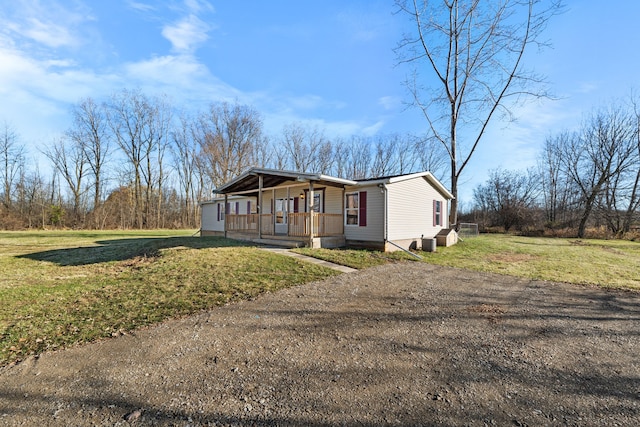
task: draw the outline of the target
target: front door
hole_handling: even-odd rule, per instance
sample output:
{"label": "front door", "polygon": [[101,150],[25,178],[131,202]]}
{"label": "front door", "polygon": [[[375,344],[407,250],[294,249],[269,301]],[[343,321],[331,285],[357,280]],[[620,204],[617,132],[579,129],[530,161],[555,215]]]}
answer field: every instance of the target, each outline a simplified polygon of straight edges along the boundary
{"label": "front door", "polygon": [[288,234],[288,213],[293,212],[294,208],[294,203],[293,198],[288,199],[284,198],[279,198],[281,199],[276,199],[275,208],[275,234],[286,235]]}
{"label": "front door", "polygon": [[[314,191],[314,197],[313,206],[314,212],[319,213],[324,213],[324,205],[323,207],[324,199],[323,194],[325,189],[322,189]],[[308,207],[305,203],[305,212],[308,212]],[[307,195],[308,197],[308,193],[307,191]]]}

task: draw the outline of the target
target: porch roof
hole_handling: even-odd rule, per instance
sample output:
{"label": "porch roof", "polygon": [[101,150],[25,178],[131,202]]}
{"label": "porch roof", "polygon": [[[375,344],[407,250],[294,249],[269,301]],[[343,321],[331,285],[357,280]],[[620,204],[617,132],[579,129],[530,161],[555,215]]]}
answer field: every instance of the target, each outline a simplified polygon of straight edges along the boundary
{"label": "porch roof", "polygon": [[318,183],[322,185],[341,187],[347,185],[356,185],[357,181],[348,180],[329,176],[321,174],[315,174],[259,168],[252,168],[236,178],[215,189],[214,193],[221,194],[242,193],[244,192],[257,191],[259,184],[259,176],[262,175],[263,179],[263,188],[268,188],[275,187],[287,181],[311,182]]}

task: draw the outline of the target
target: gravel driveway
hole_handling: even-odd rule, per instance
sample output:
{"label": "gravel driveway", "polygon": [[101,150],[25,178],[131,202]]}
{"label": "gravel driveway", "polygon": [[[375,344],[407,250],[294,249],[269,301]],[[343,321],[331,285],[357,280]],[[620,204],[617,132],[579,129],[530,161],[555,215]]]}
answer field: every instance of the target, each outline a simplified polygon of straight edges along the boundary
{"label": "gravel driveway", "polygon": [[0,370],[0,425],[68,426],[103,425],[253,425],[314,426],[443,425],[447,426],[640,425],[640,293],[533,281],[434,266],[421,263],[401,263],[377,267],[273,293],[97,343],[48,354]]}

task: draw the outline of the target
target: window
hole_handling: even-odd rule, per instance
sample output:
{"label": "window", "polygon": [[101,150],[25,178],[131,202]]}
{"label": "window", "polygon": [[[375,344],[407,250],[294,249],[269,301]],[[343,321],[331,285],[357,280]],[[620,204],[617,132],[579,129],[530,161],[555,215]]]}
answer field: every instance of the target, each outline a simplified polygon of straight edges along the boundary
{"label": "window", "polygon": [[346,199],[345,204],[345,215],[346,225],[358,225],[359,203],[358,192],[353,193],[346,193],[345,195]]}
{"label": "window", "polygon": [[[314,189],[313,211],[317,213],[324,213],[324,194],[325,188]],[[306,188],[304,191],[304,199],[307,203],[304,203],[304,212],[308,212],[309,205],[308,200],[309,202],[309,192]]]}
{"label": "window", "polygon": [[295,199],[293,198],[285,199],[287,198],[276,199],[275,207],[276,215],[276,223],[281,224],[286,224],[287,222],[288,213],[295,212]]}
{"label": "window", "polygon": [[366,218],[367,192],[352,192],[345,194],[345,225],[366,226]]}
{"label": "window", "polygon": [[218,221],[224,221],[225,219],[226,210],[225,210],[223,202],[218,202],[217,205],[217,217]]}
{"label": "window", "polygon": [[434,200],[434,207],[433,220],[434,226],[442,226],[442,201],[436,200]]}

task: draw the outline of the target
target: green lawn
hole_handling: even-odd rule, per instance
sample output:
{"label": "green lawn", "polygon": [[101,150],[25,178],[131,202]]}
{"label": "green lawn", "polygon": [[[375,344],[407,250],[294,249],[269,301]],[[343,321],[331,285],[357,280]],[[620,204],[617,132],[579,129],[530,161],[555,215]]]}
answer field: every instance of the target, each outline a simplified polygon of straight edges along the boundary
{"label": "green lawn", "polygon": [[183,316],[232,301],[337,274],[332,270],[271,253],[227,239],[191,237],[193,231],[126,232],[0,232],[0,365],[22,359],[27,355],[111,336],[172,317]]}
{"label": "green lawn", "polygon": [[[583,284],[591,284],[606,287],[640,289],[640,243],[620,240],[597,240],[523,237],[497,234],[488,234],[466,240],[448,248],[438,247],[435,253],[419,252],[425,262],[480,271],[498,273],[533,279]],[[300,249],[295,251],[308,255],[357,268],[362,268],[386,262],[396,262],[400,260],[416,260],[410,256],[397,252],[386,254],[371,251],[323,250]]]}
{"label": "green lawn", "polygon": [[504,274],[533,279],[597,285],[604,287],[640,289],[640,243],[621,240],[603,240],[525,237],[496,234],[490,234],[468,239],[448,248],[440,248],[434,253],[423,253],[426,262],[436,264]]}
{"label": "green lawn", "polygon": [[[238,242],[221,238],[192,237],[193,230],[174,231],[98,232],[0,232],[0,365],[22,359],[26,356],[111,336],[172,317],[183,316],[235,300],[250,298],[260,293],[324,278],[339,273],[325,268],[261,250]],[[438,247],[435,253],[420,252],[424,262],[535,279],[640,290],[640,243],[625,241],[586,240],[520,237],[504,235],[481,235],[448,248]],[[415,258],[401,252],[387,253],[358,250],[323,250],[299,249],[298,252],[357,268],[363,268],[390,262],[414,262]]]}

